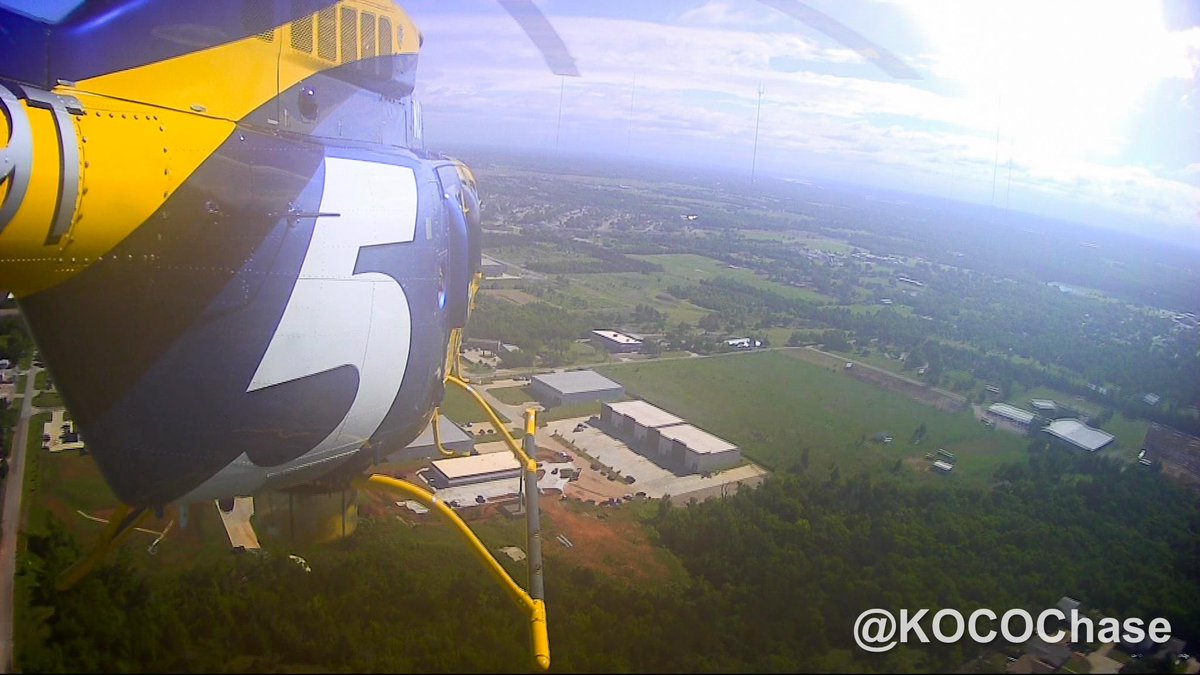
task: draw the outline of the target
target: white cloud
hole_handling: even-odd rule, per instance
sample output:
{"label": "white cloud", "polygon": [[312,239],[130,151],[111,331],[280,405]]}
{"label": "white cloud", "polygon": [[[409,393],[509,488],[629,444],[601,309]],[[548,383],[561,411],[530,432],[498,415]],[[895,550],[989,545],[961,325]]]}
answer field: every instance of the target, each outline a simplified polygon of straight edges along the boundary
{"label": "white cloud", "polygon": [[[568,147],[611,150],[617,147],[673,148],[697,158],[750,156],[759,82],[764,88],[759,150],[761,166],[783,166],[800,154],[926,177],[925,183],[944,194],[989,199],[994,174],[1013,166],[1013,188],[1179,223],[1195,224],[1198,204],[1195,165],[1168,177],[1140,167],[1112,166],[1115,149],[1125,142],[1114,119],[1131,113],[1132,104],[1107,98],[1138,94],[1153,79],[1195,76],[1200,58],[1200,29],[1170,34],[1147,55],[1128,53],[1145,45],[1116,38],[1151,34],[1136,22],[1123,34],[1101,21],[1105,49],[1117,56],[1070,53],[1070,41],[1053,44],[1050,28],[1034,26],[1029,34],[1051,42],[1013,61],[1024,43],[1003,43],[1002,33],[987,33],[989,23],[1038,22],[1047,11],[1051,24],[1069,14],[1019,5],[1027,13],[1005,20],[954,9],[958,3],[928,3],[923,16],[929,51],[911,59],[936,77],[930,82],[889,81],[848,49],[827,47],[797,32],[727,27],[754,25],[760,7],[712,1],[684,15],[689,25],[667,25],[645,21],[552,16],[551,20],[579,63],[583,78],[565,80],[561,130],[557,129],[560,79],[549,72],[536,50],[512,22],[480,20],[485,16],[436,16],[420,22],[426,41],[417,88],[425,103],[432,137],[487,139],[552,147],[557,134]],[[1006,99],[997,106],[997,80],[1002,77]],[[1095,87],[1100,80],[1113,84],[1111,95]],[[781,58],[801,68],[774,69]],[[1121,59],[1137,61],[1138,67],[1115,65]]]}

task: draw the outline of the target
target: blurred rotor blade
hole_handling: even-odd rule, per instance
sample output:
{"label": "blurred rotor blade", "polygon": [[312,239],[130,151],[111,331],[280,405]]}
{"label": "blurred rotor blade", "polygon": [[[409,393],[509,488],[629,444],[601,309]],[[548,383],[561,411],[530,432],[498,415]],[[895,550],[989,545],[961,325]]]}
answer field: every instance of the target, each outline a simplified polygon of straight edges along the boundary
{"label": "blurred rotor blade", "polygon": [[809,6],[798,0],[758,0],[763,4],[773,8],[803,22],[855,51],[893,77],[899,79],[923,79],[917,72],[889,51],[873,43],[865,37],[824,13]]}
{"label": "blurred rotor blade", "polygon": [[555,75],[577,77],[579,73],[574,60],[563,41],[548,20],[531,0],[497,0],[520,26],[539,50],[547,64]]}

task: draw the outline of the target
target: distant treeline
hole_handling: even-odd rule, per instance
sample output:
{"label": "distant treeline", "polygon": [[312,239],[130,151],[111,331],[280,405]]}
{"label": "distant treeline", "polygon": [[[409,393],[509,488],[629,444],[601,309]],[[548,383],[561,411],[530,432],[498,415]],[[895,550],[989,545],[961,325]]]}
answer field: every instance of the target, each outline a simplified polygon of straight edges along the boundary
{"label": "distant treeline", "polygon": [[[1156,475],[1092,456],[1078,456],[1037,446],[1026,463],[1002,468],[990,490],[914,484],[905,476],[811,474],[802,460],[754,490],[685,508],[662,505],[647,523],[686,569],[671,580],[640,584],[558,560],[546,570],[554,671],[715,672],[741,671],[898,672],[954,670],[980,651],[968,640],[955,645],[903,647],[877,656],[856,649],[850,632],[857,614],[869,608],[1042,609],[1066,594],[1111,617],[1167,617],[1174,635],[1194,642],[1200,635],[1200,549],[1197,545],[1200,509],[1192,494],[1165,483]],[[60,525],[29,539],[29,555],[17,575],[30,590],[32,608],[18,613],[18,665],[23,672],[294,671],[301,668],[355,672],[500,672],[528,670],[526,623],[443,527],[401,528],[390,519],[366,520],[349,540],[333,545],[278,551],[268,561],[246,554],[143,575],[123,556],[66,594],[53,591],[54,576],[79,555]],[[293,551],[304,555],[313,569],[308,574],[286,558]]]}

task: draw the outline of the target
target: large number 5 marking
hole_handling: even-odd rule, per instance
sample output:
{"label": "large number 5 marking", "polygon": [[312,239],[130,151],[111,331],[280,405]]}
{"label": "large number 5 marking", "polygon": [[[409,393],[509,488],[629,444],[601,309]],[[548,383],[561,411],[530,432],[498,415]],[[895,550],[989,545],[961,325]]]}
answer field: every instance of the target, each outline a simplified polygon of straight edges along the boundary
{"label": "large number 5 marking", "polygon": [[327,158],[320,212],[341,215],[318,218],[299,275],[281,319],[248,388],[250,392],[350,364],[358,369],[359,385],[353,402],[341,423],[305,457],[319,460],[321,455],[364,442],[376,431],[399,393],[407,363],[411,338],[411,316],[407,298],[397,280],[380,273],[353,273],[361,247],[414,241],[417,200],[415,175],[411,168],[338,158]]}

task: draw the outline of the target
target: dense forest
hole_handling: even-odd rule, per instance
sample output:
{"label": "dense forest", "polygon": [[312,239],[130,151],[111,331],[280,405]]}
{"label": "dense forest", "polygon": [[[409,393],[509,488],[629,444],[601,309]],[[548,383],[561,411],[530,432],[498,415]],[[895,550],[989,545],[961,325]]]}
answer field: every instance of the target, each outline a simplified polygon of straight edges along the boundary
{"label": "dense forest", "polygon": [[[1200,509],[1193,496],[1151,474],[1098,458],[1038,448],[1026,463],[1003,468],[989,490],[921,486],[887,475],[812,475],[801,461],[758,488],[722,500],[647,511],[645,524],[685,568],[670,581],[644,584],[567,565],[548,567],[547,588],[555,671],[906,671],[954,669],[979,653],[973,644],[900,648],[879,656],[855,649],[850,630],[858,613],[868,608],[1046,608],[1067,594],[1110,616],[1168,617],[1174,634],[1194,641],[1200,633]],[[288,671],[316,668],[340,671],[514,671],[527,669],[526,628],[518,613],[443,529],[432,525],[409,531],[389,519],[367,520],[349,540],[303,551],[313,570],[306,573],[280,552],[268,558],[247,554],[144,575],[123,556],[67,594],[53,591],[53,577],[79,553],[60,526],[29,540],[29,555],[19,574],[32,589],[32,609],[19,626],[18,655],[23,671]]]}

